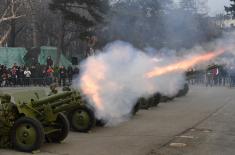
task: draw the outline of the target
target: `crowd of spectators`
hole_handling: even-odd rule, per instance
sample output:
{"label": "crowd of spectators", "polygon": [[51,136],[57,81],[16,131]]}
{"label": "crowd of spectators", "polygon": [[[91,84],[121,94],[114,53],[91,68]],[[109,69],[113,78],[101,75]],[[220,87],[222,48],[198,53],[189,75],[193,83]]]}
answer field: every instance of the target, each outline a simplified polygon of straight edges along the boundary
{"label": "crowd of spectators", "polygon": [[72,82],[73,77],[79,74],[79,70],[77,67],[73,68],[72,66],[67,67],[67,68],[63,66],[58,67],[54,66],[53,61],[50,56],[47,59],[47,63],[46,65],[42,65],[38,63],[33,59],[30,65],[26,66],[20,66],[15,63],[12,67],[8,68],[7,67],[6,65],[1,65],[0,63],[0,87],[7,87],[28,86],[45,86],[50,85],[53,83],[57,83],[61,86],[70,85]]}

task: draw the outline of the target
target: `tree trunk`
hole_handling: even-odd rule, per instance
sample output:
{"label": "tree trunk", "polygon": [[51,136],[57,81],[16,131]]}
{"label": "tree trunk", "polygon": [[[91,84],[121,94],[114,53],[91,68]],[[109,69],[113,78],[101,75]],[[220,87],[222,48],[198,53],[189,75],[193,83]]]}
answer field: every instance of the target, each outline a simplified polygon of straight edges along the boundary
{"label": "tree trunk", "polygon": [[38,31],[37,27],[36,12],[36,8],[34,7],[37,7],[36,1],[34,0],[32,0],[31,3],[31,15],[32,25],[31,23],[32,29],[32,33],[33,43],[33,47],[37,48],[39,47],[38,42]]}
{"label": "tree trunk", "polygon": [[60,60],[61,55],[64,49],[64,44],[65,30],[65,24],[66,24],[64,19],[63,18],[62,16],[61,18],[61,24],[60,31],[58,33],[58,40],[57,51],[57,55],[55,63],[56,66],[59,66]]}
{"label": "tree trunk", "polygon": [[13,20],[11,20],[11,27],[10,38],[8,42],[8,46],[11,47],[15,47],[16,35],[16,22],[13,18]]}

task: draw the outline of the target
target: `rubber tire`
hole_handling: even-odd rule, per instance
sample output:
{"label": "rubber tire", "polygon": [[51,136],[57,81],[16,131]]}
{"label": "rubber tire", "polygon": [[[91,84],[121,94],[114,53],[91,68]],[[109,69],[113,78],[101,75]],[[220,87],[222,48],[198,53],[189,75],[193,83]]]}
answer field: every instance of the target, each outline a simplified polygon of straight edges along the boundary
{"label": "rubber tire", "polygon": [[170,99],[166,96],[161,96],[161,100],[160,98],[161,102],[167,103],[165,102],[168,102],[169,100]]}
{"label": "rubber tire", "polygon": [[105,120],[97,119],[96,122],[96,126],[103,127],[107,124],[107,121]]}
{"label": "rubber tire", "polygon": [[59,128],[61,128],[61,131],[57,131],[48,135],[47,136],[47,140],[48,138],[50,142],[59,143],[65,139],[68,135],[70,127],[69,122],[67,118],[63,113],[59,113],[57,117],[56,123],[59,124]]}
{"label": "rubber tire", "polygon": [[154,104],[152,105],[157,106],[158,106],[160,102],[161,97],[162,96],[158,93],[154,95]]}
{"label": "rubber tire", "polygon": [[174,96],[172,97],[168,97],[168,101],[172,101],[176,98]]}
{"label": "rubber tire", "polygon": [[189,90],[189,85],[187,83],[185,84],[183,89],[179,90],[178,94],[175,96],[180,97],[186,96]]}
{"label": "rubber tire", "polygon": [[[96,123],[96,120],[94,112],[89,108],[85,106],[84,107],[80,107],[75,109],[75,110],[69,112],[68,117],[71,127],[74,131],[80,132],[84,132],[85,133],[89,131],[93,128]],[[85,111],[88,115],[89,115],[90,119],[89,125],[85,128],[81,129],[82,128],[77,128],[75,124],[74,124],[72,120],[73,119],[73,115],[79,110]]]}
{"label": "rubber tire", "polygon": [[140,98],[138,101],[138,102],[140,105],[140,109],[143,109],[148,110],[150,107],[149,103],[148,103],[147,99],[143,98]]}
{"label": "rubber tire", "polygon": [[189,86],[190,85],[186,84],[184,86],[183,92],[183,96],[186,96],[189,90]]}
{"label": "rubber tire", "polygon": [[140,104],[141,103],[137,102],[134,107],[133,107],[131,112],[132,116],[136,115],[137,111],[138,112],[140,108]]}
{"label": "rubber tire", "polygon": [[[41,123],[37,120],[27,117],[22,117],[17,120],[16,121],[13,126],[11,131],[10,138],[12,146],[15,149],[24,152],[31,152],[35,150],[39,150],[44,141],[45,134],[44,133],[44,129]],[[24,147],[20,146],[17,144],[16,135],[16,130],[19,125],[23,123],[28,123],[32,125],[35,129],[37,135],[37,139],[35,143],[35,144],[30,147]]]}
{"label": "rubber tire", "polygon": [[147,100],[146,98],[146,103],[148,103],[149,107],[154,107],[154,97],[153,96],[149,97]]}

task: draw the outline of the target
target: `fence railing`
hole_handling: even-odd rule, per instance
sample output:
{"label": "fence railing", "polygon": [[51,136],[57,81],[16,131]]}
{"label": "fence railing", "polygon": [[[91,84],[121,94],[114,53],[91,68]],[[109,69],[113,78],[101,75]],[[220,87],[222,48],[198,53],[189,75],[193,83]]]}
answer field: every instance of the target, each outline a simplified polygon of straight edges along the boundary
{"label": "fence railing", "polygon": [[199,85],[212,86],[210,87],[215,86],[220,86],[231,87],[235,87],[235,76],[226,76],[228,77],[224,77],[210,78],[192,78],[188,79],[189,84],[194,85]]}
{"label": "fence railing", "polygon": [[58,85],[63,85],[61,86],[70,85],[72,82],[72,78],[52,78],[47,77],[43,78],[18,78],[2,79],[0,81],[0,87],[7,87],[28,86],[44,86],[51,85],[53,83],[58,83]]}

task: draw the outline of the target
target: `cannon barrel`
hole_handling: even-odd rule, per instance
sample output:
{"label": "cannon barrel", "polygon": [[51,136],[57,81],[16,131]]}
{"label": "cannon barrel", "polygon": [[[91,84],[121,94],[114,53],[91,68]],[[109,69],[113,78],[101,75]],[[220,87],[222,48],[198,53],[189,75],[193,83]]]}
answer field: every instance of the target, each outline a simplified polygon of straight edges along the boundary
{"label": "cannon barrel", "polygon": [[[53,109],[64,104],[68,104],[74,99],[72,98],[68,98],[66,99],[62,99],[58,101],[51,103],[49,103],[50,107],[52,107],[52,109]],[[39,111],[43,111],[44,109],[44,107],[43,106],[39,106],[35,108]]]}
{"label": "cannon barrel", "polygon": [[80,106],[80,105],[74,102],[69,103],[71,104],[65,104],[55,108],[54,110],[53,108],[53,113],[57,113],[71,110]]}
{"label": "cannon barrel", "polygon": [[62,92],[64,93],[57,94],[43,98],[33,102],[33,107],[42,106],[40,105],[51,103],[56,101],[60,99],[64,99],[69,96],[72,95],[73,92]]}
{"label": "cannon barrel", "polygon": [[67,98],[69,99],[64,99],[53,103],[51,104],[50,104],[52,108],[55,108],[65,104],[70,104],[70,102],[74,99],[72,98]]}

